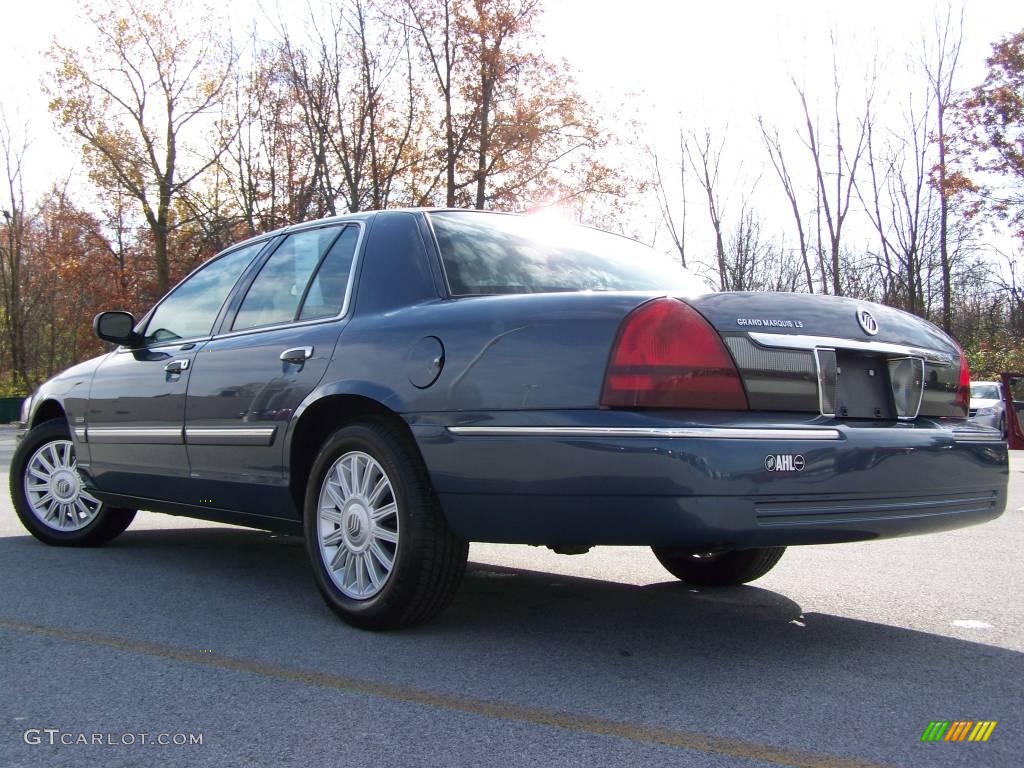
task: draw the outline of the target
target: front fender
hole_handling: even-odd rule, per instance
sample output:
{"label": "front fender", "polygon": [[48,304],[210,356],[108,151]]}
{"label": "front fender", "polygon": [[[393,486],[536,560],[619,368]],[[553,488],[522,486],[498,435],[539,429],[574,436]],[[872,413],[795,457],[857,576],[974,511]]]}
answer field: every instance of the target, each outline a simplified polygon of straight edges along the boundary
{"label": "front fender", "polygon": [[109,353],[88,360],[67,369],[41,384],[33,395],[26,426],[31,427],[36,425],[40,412],[40,406],[48,402],[53,402],[60,406],[67,415],[71,428],[78,424],[84,425],[87,416],[90,386],[95,372]]}

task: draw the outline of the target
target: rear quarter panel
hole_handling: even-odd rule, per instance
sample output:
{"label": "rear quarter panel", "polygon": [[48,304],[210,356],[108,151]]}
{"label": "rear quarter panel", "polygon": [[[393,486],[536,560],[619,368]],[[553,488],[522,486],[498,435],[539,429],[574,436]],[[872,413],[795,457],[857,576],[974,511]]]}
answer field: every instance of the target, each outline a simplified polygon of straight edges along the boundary
{"label": "rear quarter panel", "polygon": [[[647,297],[621,294],[551,294],[523,296],[484,297],[431,301],[392,312],[358,316],[345,328],[334,361],[324,380],[336,386],[350,384],[353,388],[387,393],[385,405],[401,413],[449,411],[590,408],[598,405],[605,367],[614,336],[623,317]],[[425,336],[437,339],[444,351],[440,375],[431,385],[422,388],[412,384],[424,362],[413,351]]]}

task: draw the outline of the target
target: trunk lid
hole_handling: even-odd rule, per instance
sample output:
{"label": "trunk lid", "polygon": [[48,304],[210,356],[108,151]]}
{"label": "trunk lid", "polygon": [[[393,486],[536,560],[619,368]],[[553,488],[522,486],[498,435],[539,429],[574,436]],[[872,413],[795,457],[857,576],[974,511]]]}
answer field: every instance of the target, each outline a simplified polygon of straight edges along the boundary
{"label": "trunk lid", "polygon": [[947,417],[966,417],[960,391],[960,350],[950,337],[923,319],[883,305],[841,297],[782,293],[719,293],[688,300],[718,331],[736,362],[752,410],[814,411],[839,418],[911,419],[919,415]]}

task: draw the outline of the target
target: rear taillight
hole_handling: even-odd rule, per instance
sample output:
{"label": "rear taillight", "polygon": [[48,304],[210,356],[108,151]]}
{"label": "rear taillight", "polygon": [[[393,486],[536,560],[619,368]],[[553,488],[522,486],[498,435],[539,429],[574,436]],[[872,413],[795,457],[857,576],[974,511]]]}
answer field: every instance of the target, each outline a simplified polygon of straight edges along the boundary
{"label": "rear taillight", "polygon": [[619,329],[606,372],[601,403],[605,407],[720,409],[725,410],[748,410],[747,399],[735,364],[717,332],[697,311],[681,301],[671,298],[660,298],[645,303],[627,315]]}
{"label": "rear taillight", "polygon": [[970,376],[969,365],[966,356],[962,350],[960,350],[960,362],[958,384],[956,396],[956,407],[962,411],[962,416],[966,418],[969,414],[970,398]]}

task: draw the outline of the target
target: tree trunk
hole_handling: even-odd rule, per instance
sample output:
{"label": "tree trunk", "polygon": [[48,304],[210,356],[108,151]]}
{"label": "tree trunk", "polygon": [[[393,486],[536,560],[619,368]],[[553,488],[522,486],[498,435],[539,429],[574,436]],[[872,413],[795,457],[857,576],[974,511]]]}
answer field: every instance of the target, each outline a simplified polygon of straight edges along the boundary
{"label": "tree trunk", "polygon": [[476,193],[475,208],[479,210],[484,209],[486,201],[487,166],[489,151],[490,115],[492,102],[493,88],[493,79],[488,72],[487,53],[485,49],[482,53],[481,70],[481,77],[482,95],[479,120],[480,130],[478,158],[478,166],[476,178]]}
{"label": "tree trunk", "polygon": [[161,223],[153,228],[154,244],[154,260],[156,268],[158,294],[162,296],[168,292],[170,279],[168,252],[168,235],[166,223]]}
{"label": "tree trunk", "polygon": [[945,103],[940,99],[937,109],[938,129],[938,150],[939,156],[938,169],[939,181],[938,188],[940,209],[939,222],[940,263],[942,287],[942,327],[947,333],[951,332],[952,324],[952,273],[948,248],[948,230],[949,196],[946,181],[946,138],[944,132],[944,119]]}
{"label": "tree trunk", "polygon": [[446,204],[450,209],[456,206],[456,186],[455,177],[457,153],[453,120],[452,86],[453,62],[452,41],[450,36],[451,28],[450,8],[446,1],[444,11],[444,42],[445,64],[445,79],[442,86],[445,103],[446,159]]}

